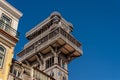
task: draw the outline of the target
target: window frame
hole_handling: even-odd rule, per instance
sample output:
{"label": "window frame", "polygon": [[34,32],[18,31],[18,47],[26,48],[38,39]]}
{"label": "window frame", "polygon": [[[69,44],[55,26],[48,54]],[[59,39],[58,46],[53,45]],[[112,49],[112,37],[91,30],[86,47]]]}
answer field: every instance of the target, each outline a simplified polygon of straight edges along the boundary
{"label": "window frame", "polygon": [[2,54],[2,51],[0,51],[0,57],[2,58],[0,64],[0,69],[3,68],[5,56],[6,54],[6,48],[4,46],[0,45],[0,49],[1,48],[4,50]]}
{"label": "window frame", "polygon": [[49,58],[45,61],[46,67],[45,65],[46,69],[49,68],[54,65],[54,56],[53,56]]}
{"label": "window frame", "polygon": [[63,76],[63,80],[67,80],[66,76]]}
{"label": "window frame", "polygon": [[[7,25],[11,26],[12,20],[12,19],[3,13],[2,12],[1,20],[3,20],[6,25]],[[9,22],[6,20],[4,21],[4,17],[9,20]]]}
{"label": "window frame", "polygon": [[20,78],[21,72],[19,69],[15,68],[13,70],[14,77],[15,76]]}

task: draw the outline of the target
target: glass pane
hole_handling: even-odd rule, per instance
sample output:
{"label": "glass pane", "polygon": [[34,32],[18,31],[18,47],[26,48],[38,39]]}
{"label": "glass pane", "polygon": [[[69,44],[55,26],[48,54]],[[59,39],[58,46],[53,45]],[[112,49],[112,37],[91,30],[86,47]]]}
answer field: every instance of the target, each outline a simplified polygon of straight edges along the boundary
{"label": "glass pane", "polygon": [[0,51],[3,52],[4,52],[4,50],[1,46],[0,48]]}
{"label": "glass pane", "polygon": [[4,15],[3,14],[2,19],[5,23],[10,25],[11,23],[11,19],[8,17]]}
{"label": "glass pane", "polygon": [[20,72],[18,70],[18,77],[20,77]]}
{"label": "glass pane", "polygon": [[0,68],[2,66],[3,62],[3,58],[4,57],[0,56]]}
{"label": "glass pane", "polygon": [[16,76],[17,74],[17,72],[14,68],[13,74]]}
{"label": "glass pane", "polygon": [[66,77],[64,75],[63,80],[66,80]]}
{"label": "glass pane", "polygon": [[0,54],[3,55],[4,55],[5,51],[5,49],[4,48],[0,46]]}
{"label": "glass pane", "polygon": [[10,27],[7,25],[5,25],[5,31],[10,32]]}

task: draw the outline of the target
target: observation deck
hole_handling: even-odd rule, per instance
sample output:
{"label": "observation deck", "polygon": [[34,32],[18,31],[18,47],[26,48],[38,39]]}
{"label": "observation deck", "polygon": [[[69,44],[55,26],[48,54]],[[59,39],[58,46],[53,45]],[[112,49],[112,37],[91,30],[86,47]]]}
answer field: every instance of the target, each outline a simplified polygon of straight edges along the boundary
{"label": "observation deck", "polygon": [[81,56],[83,52],[82,53],[82,48],[81,48],[82,46],[80,42],[74,38],[75,37],[71,34],[73,27],[71,24],[61,17],[61,15],[57,13],[52,13],[50,16],[41,23],[39,24],[28,32],[26,33],[26,37],[29,41],[24,47],[24,49],[20,52],[18,54],[19,59],[18,60],[22,62],[26,60],[29,60],[27,61],[31,62],[31,57],[40,53],[40,54],[45,55],[49,53],[50,51],[51,53],[51,48],[54,49],[55,49],[71,59],[73,59],[73,58]]}
{"label": "observation deck", "polygon": [[36,53],[39,52],[43,54],[48,54],[46,53],[50,52],[50,46],[55,47],[57,47],[60,51],[66,55],[72,55],[73,57],[77,57],[81,55],[82,55],[81,43],[78,42],[72,35],[68,33],[60,27],[56,27],[56,28],[52,30],[48,33],[49,34],[45,36],[32,44],[28,47],[26,48],[18,54],[19,58],[20,56],[19,61],[22,61],[32,56]]}

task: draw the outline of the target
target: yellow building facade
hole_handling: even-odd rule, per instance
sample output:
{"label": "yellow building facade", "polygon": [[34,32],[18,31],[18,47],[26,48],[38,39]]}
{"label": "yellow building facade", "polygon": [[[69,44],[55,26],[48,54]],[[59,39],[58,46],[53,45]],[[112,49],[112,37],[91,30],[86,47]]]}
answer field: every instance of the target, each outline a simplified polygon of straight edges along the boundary
{"label": "yellow building facade", "polygon": [[19,19],[22,15],[22,13],[16,9],[6,1],[4,0],[0,0],[0,80],[7,80],[9,72],[12,59],[14,54],[13,55],[14,51],[14,48],[15,46],[18,41],[18,34],[17,30]]}

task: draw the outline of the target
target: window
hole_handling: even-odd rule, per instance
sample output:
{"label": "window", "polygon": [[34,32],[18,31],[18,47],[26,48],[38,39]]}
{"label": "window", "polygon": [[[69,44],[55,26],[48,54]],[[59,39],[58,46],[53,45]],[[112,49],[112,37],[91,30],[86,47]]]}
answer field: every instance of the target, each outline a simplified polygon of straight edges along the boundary
{"label": "window", "polygon": [[61,59],[62,58],[58,57],[58,65],[61,66]]}
{"label": "window", "polygon": [[62,68],[65,68],[65,62],[66,61],[62,60]]}
{"label": "window", "polygon": [[54,77],[54,73],[55,72],[51,71],[50,76],[53,77]]}
{"label": "window", "polygon": [[15,70],[14,68],[13,73],[16,77],[20,77],[20,71],[16,69]]}
{"label": "window", "polygon": [[65,76],[64,75],[63,80],[67,80]]}
{"label": "window", "polygon": [[0,27],[2,27],[5,31],[10,32],[10,28],[12,20],[13,19],[11,19],[7,16],[3,14],[2,15],[0,23]]}
{"label": "window", "polygon": [[10,26],[11,25],[11,21],[12,21],[9,17],[3,14],[2,13],[2,17],[1,18],[4,23]]}
{"label": "window", "polygon": [[6,51],[4,47],[0,45],[0,68],[2,68],[4,60],[5,55],[5,51]]}
{"label": "window", "polygon": [[59,76],[63,75],[62,74],[59,70],[58,75]]}
{"label": "window", "polygon": [[65,60],[64,60],[60,57],[58,57],[58,65],[64,69],[65,69]]}
{"label": "window", "polygon": [[46,69],[50,67],[54,64],[54,57],[52,57],[47,60],[46,61]]}

